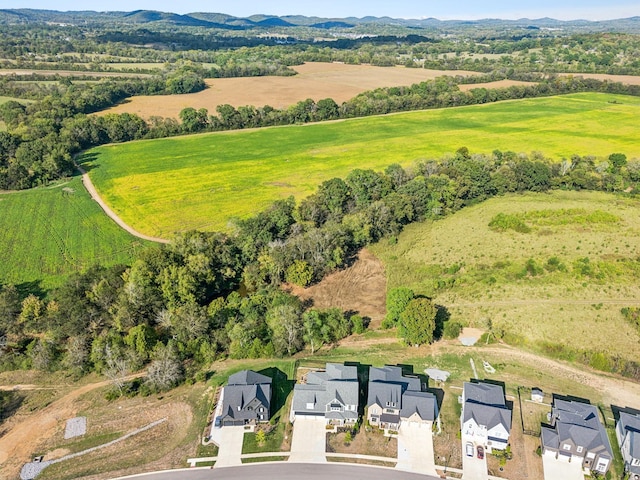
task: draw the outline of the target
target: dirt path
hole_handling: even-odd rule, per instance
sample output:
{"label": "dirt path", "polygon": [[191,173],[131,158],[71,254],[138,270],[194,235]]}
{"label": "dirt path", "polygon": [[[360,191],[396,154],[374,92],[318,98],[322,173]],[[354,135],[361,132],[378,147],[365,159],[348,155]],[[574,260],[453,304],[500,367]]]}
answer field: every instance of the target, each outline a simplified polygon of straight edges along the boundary
{"label": "dirt path", "polygon": [[84,186],[89,193],[92,199],[96,201],[106,214],[119,226],[132,235],[145,240],[165,244],[170,243],[170,241],[165,239],[150,236],[140,233],[125,223],[102,199],[95,188],[86,170],[76,163],[76,166],[82,175],[82,181]]}
{"label": "dirt path", "polygon": [[494,300],[482,302],[471,302],[447,303],[448,308],[456,307],[461,308],[469,308],[491,306],[514,306],[543,305],[547,304],[550,305],[595,305],[599,304],[610,305],[638,305],[638,299],[601,299],[575,300],[559,298],[557,299],[543,299],[521,300]]}
{"label": "dirt path", "polygon": [[[0,438],[0,469],[3,473],[3,478],[15,478],[18,474],[22,465],[30,460],[30,456],[44,440],[54,435],[61,423],[75,416],[80,406],[76,401],[84,394],[93,390],[110,384],[109,380],[103,381],[82,386],[53,402],[43,409],[28,416],[23,420],[15,425]],[[144,374],[136,374],[126,378],[135,378]],[[13,390],[16,386],[6,387]]]}
{"label": "dirt path", "polygon": [[603,394],[603,399],[608,403],[620,406],[635,406],[640,405],[640,384],[602,372],[596,372],[587,367],[576,367],[570,364],[554,360],[508,346],[472,348],[483,353],[492,353],[509,356],[542,367],[560,375],[587,386]]}

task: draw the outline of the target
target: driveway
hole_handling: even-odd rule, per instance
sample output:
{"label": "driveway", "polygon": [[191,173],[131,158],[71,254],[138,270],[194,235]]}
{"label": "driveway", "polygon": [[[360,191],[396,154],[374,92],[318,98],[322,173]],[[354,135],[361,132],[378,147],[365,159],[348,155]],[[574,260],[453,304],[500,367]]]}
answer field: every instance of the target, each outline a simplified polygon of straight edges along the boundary
{"label": "driveway", "polygon": [[300,463],[317,463],[326,462],[326,422],[324,417],[310,417],[298,416],[293,425],[293,430],[290,460],[288,461]]}
{"label": "driveway", "polygon": [[553,480],[557,479],[568,480],[584,480],[584,475],[583,475],[581,462],[577,461],[572,462],[556,459],[554,455],[542,455],[544,476],[545,480]]}
{"label": "driveway", "polygon": [[430,425],[407,424],[403,423],[400,427],[397,440],[398,446],[398,461],[396,467],[397,469],[410,472],[431,475],[436,475],[434,455],[432,429]]}
{"label": "driveway", "polygon": [[226,426],[219,428],[214,428],[211,432],[212,434],[211,439],[219,448],[215,468],[237,466],[242,464],[241,459],[242,449],[245,430],[244,426]]}
{"label": "driveway", "polygon": [[[486,457],[486,451],[483,459],[477,459],[477,446],[471,439],[463,435],[462,438],[462,449],[463,471],[462,480],[487,480],[488,478],[487,462]],[[473,457],[466,456],[466,443],[470,441],[473,445]]]}

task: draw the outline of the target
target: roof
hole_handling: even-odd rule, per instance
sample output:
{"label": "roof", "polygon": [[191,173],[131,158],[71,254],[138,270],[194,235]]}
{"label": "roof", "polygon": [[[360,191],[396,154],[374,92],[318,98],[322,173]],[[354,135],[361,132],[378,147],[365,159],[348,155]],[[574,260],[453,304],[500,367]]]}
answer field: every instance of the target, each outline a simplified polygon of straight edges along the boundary
{"label": "roof", "polygon": [[[258,418],[258,413],[253,407],[261,405],[266,409],[266,419],[269,415],[271,392],[271,384],[266,383],[258,385],[228,385],[224,387],[223,402],[221,413],[222,418],[229,417],[238,420],[249,420]],[[251,409],[247,409],[251,404],[253,404]]]}
{"label": "roof", "polygon": [[326,406],[335,400],[344,405],[358,405],[359,393],[359,385],[357,377],[357,368],[353,366],[346,366],[338,364],[327,364],[326,370],[307,374],[307,384],[295,384],[292,405],[292,411],[310,414],[324,415],[328,418],[336,418],[349,419],[357,417],[357,412],[346,411],[342,412],[328,412]]}
{"label": "roof", "polygon": [[633,458],[640,459],[640,414],[631,414],[624,412],[620,412],[620,416],[618,421],[624,436],[629,435],[629,442],[630,454]]}
{"label": "roof", "polygon": [[465,382],[463,388],[463,397],[466,402],[470,401],[481,404],[502,407],[506,406],[503,388],[498,385],[482,382]]}
{"label": "roof", "polygon": [[581,446],[588,452],[599,452],[599,455],[603,455],[613,458],[612,450],[605,430],[599,419],[596,407],[587,403],[555,398],[552,410],[552,428],[556,434],[557,440],[548,434],[546,438],[550,443],[546,443],[543,435],[542,442],[544,446],[558,449],[563,442],[571,442],[577,446]]}
{"label": "roof", "polygon": [[422,392],[406,391],[402,398],[402,406],[400,414],[401,418],[408,418],[417,413],[422,420],[429,421],[434,421],[436,416],[437,406],[437,400],[434,394],[427,392]]}
{"label": "roof", "polygon": [[251,370],[243,370],[230,376],[228,380],[228,385],[247,385],[268,384],[272,384],[272,379],[266,376],[255,372]]}
{"label": "roof", "polygon": [[498,425],[502,425],[509,433],[511,426],[511,412],[506,406],[505,398],[503,388],[497,385],[481,382],[474,383],[465,381],[463,391],[464,406],[463,411],[463,423],[472,418],[478,425],[482,425],[489,429],[493,428]]}
{"label": "roof", "polygon": [[380,367],[370,367],[369,373],[368,396],[367,404],[369,407],[376,404],[383,408],[390,406],[400,410],[400,417],[407,418],[417,413],[422,420],[434,421],[436,414],[436,399],[433,394],[421,391],[421,380],[417,377],[403,377],[401,367],[391,366]]}

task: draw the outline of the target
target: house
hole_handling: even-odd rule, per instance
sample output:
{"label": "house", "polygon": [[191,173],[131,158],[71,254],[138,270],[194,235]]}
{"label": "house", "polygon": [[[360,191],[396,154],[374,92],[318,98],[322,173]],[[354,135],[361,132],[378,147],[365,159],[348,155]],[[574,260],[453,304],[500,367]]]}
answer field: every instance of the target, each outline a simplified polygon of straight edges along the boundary
{"label": "house", "polygon": [[554,396],[551,415],[551,424],[547,426],[543,425],[541,432],[542,453],[569,462],[579,461],[585,471],[593,471],[604,474],[608,471],[613,457],[612,450],[604,427],[599,420],[597,408],[585,402],[561,399]]}
{"label": "house", "polygon": [[358,416],[359,385],[357,371],[357,367],[327,362],[325,370],[309,372],[306,377],[306,383],[295,384],[290,419],[293,423],[296,418],[301,416],[325,419],[327,425],[342,426],[356,423]]}
{"label": "house", "polygon": [[625,472],[629,474],[629,478],[633,480],[640,480],[640,413],[632,414],[624,412],[620,412],[620,416],[616,425],[616,434],[621,450],[625,466]]}
{"label": "house", "polygon": [[477,446],[483,446],[488,454],[495,450],[503,450],[507,448],[511,425],[511,410],[507,407],[504,392],[501,386],[484,382],[465,382],[463,387],[461,425],[463,443],[471,442]]}
{"label": "house", "polygon": [[423,391],[420,378],[412,376],[403,376],[401,367],[386,366],[381,368],[371,367],[369,373],[367,410],[367,419],[371,425],[377,426],[386,430],[398,430],[402,422],[426,426],[430,428],[438,413],[436,397],[431,393]]}
{"label": "house", "polygon": [[268,422],[270,418],[270,407],[272,387],[272,379],[266,376],[250,370],[244,370],[230,376],[227,385],[222,390],[221,397],[219,401],[222,405],[217,413],[216,422],[221,426],[246,425],[254,425],[260,422]]}

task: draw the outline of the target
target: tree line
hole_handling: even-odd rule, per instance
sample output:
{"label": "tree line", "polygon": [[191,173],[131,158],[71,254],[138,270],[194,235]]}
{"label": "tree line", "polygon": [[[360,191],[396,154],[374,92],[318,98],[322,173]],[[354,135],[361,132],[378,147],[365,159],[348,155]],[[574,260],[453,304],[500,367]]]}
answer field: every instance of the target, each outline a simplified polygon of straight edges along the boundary
{"label": "tree line", "polygon": [[[639,193],[640,162],[617,152],[604,159],[576,156],[556,162],[537,152],[527,155],[495,150],[491,155],[472,154],[463,146],[456,153],[437,160],[422,161],[408,170],[394,163],[381,172],[356,168],[345,177],[324,181],[314,194],[297,203],[291,198],[274,202],[271,207],[247,219],[237,220],[232,234],[190,231],[177,236],[171,244],[151,247],[138,254],[130,266],[96,267],[70,277],[61,287],[40,298],[32,294],[22,298],[15,286],[5,285],[0,289],[0,368],[64,369],[79,375],[93,371],[117,378],[146,365],[153,374],[145,388],[164,389],[182,380],[200,378],[209,363],[220,358],[290,356],[306,347],[312,351],[366,328],[367,320],[353,312],[316,308],[281,289],[283,283],[306,286],[351,263],[361,248],[386,237],[392,241],[407,223],[440,218],[467,206],[507,192],[543,192],[551,189],[594,190]],[[437,309],[428,299],[415,297],[412,292],[393,292],[385,327],[397,327],[399,337],[407,344],[427,343],[460,327],[437,317]]]}

